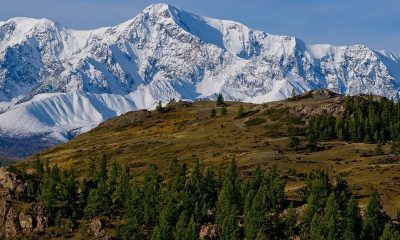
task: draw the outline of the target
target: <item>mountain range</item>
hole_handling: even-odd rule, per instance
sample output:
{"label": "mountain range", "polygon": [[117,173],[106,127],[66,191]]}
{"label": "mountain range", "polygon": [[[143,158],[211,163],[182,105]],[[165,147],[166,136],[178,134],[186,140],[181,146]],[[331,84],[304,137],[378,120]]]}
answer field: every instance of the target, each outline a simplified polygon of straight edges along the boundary
{"label": "mountain range", "polygon": [[[396,101],[400,101],[400,56],[390,52],[373,50],[363,45],[335,46],[324,44],[311,45],[295,37],[278,36],[255,30],[236,22],[199,16],[166,4],[152,4],[132,19],[118,25],[91,30],[73,30],[46,19],[14,18],[0,23],[0,150],[11,156],[24,156],[49,146],[72,139],[78,134],[89,130],[106,120],[132,110],[155,108],[159,100],[165,104],[172,99],[185,100],[213,99],[221,92],[227,100],[260,103],[284,99],[294,94],[299,94],[315,89],[326,88],[338,93],[349,95],[368,93],[384,96]],[[12,147],[19,144],[24,147]]]}

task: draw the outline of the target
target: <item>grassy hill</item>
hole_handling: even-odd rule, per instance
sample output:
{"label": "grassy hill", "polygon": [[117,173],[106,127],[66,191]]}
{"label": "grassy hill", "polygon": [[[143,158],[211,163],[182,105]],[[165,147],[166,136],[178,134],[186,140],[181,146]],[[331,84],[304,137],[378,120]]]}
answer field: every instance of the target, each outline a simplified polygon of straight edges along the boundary
{"label": "grassy hill", "polygon": [[[372,188],[378,189],[386,211],[393,215],[400,202],[400,157],[390,154],[390,144],[383,145],[386,155],[374,156],[376,144],[355,143],[340,141],[326,141],[318,143],[318,151],[308,152],[305,147],[306,142],[305,137],[301,137],[301,146],[297,152],[288,149],[288,128],[296,126],[304,133],[310,116],[321,115],[340,116],[345,110],[343,97],[326,91],[315,91],[301,96],[286,100],[258,105],[244,103],[226,102],[227,115],[221,116],[221,107],[214,102],[202,101],[191,103],[182,102],[170,103],[162,112],[142,110],[128,113],[105,122],[93,130],[79,136],[73,140],[32,157],[17,166],[30,169],[32,160],[39,156],[43,160],[49,160],[50,165],[56,164],[63,169],[74,169],[78,174],[86,172],[91,158],[98,158],[103,154],[123,165],[129,166],[134,177],[140,178],[149,163],[155,163],[163,173],[170,159],[176,157],[179,162],[190,165],[199,159],[203,165],[211,165],[218,169],[225,169],[233,158],[237,161],[241,175],[245,175],[259,164],[264,168],[275,163],[287,177],[288,183],[286,190],[289,196],[296,197],[303,185],[304,175],[313,169],[320,168],[324,169],[332,175],[343,173],[360,201],[361,205],[365,204],[369,193]],[[236,115],[242,105],[245,112],[240,116]],[[213,107],[217,113],[217,117],[210,117]]]}

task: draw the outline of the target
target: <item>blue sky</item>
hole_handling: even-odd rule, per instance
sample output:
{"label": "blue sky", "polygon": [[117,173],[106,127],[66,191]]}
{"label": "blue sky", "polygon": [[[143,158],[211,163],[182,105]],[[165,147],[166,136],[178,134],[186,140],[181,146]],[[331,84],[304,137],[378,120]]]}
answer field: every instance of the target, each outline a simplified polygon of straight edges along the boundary
{"label": "blue sky", "polygon": [[[197,14],[217,18],[234,20],[245,24],[252,28],[265,31],[269,33],[296,36],[310,43],[329,43],[337,45],[343,45],[361,43],[375,49],[384,49],[400,53],[400,0],[394,0],[251,0],[164,0],[164,2]],[[0,20],[4,20],[18,16],[41,18],[48,18],[58,22],[67,27],[78,29],[89,29],[104,26],[110,26],[132,18],[148,5],[159,1],[129,0],[0,0]]]}

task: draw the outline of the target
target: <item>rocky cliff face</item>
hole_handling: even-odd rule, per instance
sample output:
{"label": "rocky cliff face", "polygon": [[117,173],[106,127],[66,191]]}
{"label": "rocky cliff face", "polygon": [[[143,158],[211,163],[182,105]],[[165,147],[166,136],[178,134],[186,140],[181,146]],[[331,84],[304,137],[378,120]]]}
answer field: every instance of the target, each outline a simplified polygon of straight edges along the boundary
{"label": "rocky cliff face", "polygon": [[43,141],[56,142],[65,141],[111,117],[133,110],[154,108],[158,100],[166,102],[173,98],[186,99],[212,98],[221,91],[227,99],[258,103],[283,99],[289,96],[294,92],[298,94],[314,89],[327,88],[342,94],[372,93],[399,100],[400,76],[400,58],[394,54],[372,50],[362,45],[336,47],[328,45],[310,45],[295,37],[277,36],[251,29],[237,22],[213,19],[195,15],[165,4],[156,4],[150,6],[133,19],[116,26],[87,31],[75,31],[48,20],[41,19],[17,18],[0,23],[0,135],[9,137],[22,138],[35,136]]}
{"label": "rocky cliff face", "polygon": [[45,209],[38,205],[29,203],[27,192],[27,184],[18,178],[16,174],[10,172],[3,168],[0,168],[0,238],[5,239],[3,238],[9,239],[33,233],[45,233],[49,225],[49,220]]}

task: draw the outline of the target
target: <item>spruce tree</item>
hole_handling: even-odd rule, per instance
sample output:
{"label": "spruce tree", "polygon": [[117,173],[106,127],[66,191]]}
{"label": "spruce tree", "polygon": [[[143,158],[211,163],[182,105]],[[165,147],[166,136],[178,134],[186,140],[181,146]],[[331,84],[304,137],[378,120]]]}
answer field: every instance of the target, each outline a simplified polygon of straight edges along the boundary
{"label": "spruce tree", "polygon": [[146,224],[154,224],[158,214],[158,210],[157,206],[158,206],[161,183],[162,179],[157,170],[156,165],[150,165],[148,170],[145,174],[144,178],[146,183],[144,186],[143,193],[143,219]]}
{"label": "spruce tree", "polygon": [[223,186],[219,194],[217,203],[216,204],[216,224],[222,224],[225,218],[234,211],[236,211],[241,204],[240,189],[236,162],[232,159],[230,166],[229,172],[225,178]]}
{"label": "spruce tree", "polygon": [[296,232],[296,222],[297,220],[296,211],[293,206],[293,201],[288,208],[285,220],[285,235],[287,239],[291,239],[295,236]]}
{"label": "spruce tree", "polygon": [[389,224],[386,224],[383,232],[381,238],[380,236],[380,240],[400,240],[400,230],[397,229]]}
{"label": "spruce tree", "polygon": [[158,103],[156,107],[156,111],[161,113],[162,112],[164,111],[164,107],[162,105],[161,99],[159,102],[158,100]]}
{"label": "spruce tree", "polygon": [[197,240],[198,238],[198,234],[194,220],[194,217],[192,216],[185,231],[185,240]]}
{"label": "spruce tree", "polygon": [[85,215],[87,219],[90,219],[101,214],[100,210],[101,208],[100,196],[98,191],[97,189],[94,189],[90,190],[87,201],[87,204],[84,210]]}
{"label": "spruce tree", "polygon": [[381,212],[382,208],[382,206],[379,199],[379,195],[377,191],[373,190],[370,196],[370,198],[367,207],[366,214],[363,226],[362,233],[363,239],[365,239],[378,240],[381,235],[383,231],[384,225],[383,217]]}
{"label": "spruce tree", "polygon": [[239,235],[239,229],[237,223],[235,212],[235,209],[232,209],[232,212],[227,214],[222,223],[221,232],[221,240],[230,240],[237,239]]}
{"label": "spruce tree", "polygon": [[345,214],[344,223],[344,228],[343,239],[346,240],[356,240],[360,238],[361,231],[362,227],[362,221],[359,208],[356,200],[353,196],[348,202]]}
{"label": "spruce tree", "polygon": [[216,104],[218,105],[216,106],[221,106],[225,105],[224,99],[222,93],[221,93],[219,95],[218,93]]}

